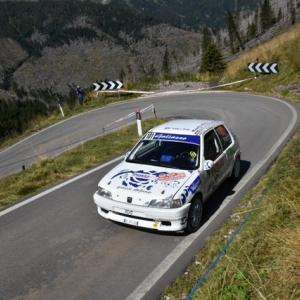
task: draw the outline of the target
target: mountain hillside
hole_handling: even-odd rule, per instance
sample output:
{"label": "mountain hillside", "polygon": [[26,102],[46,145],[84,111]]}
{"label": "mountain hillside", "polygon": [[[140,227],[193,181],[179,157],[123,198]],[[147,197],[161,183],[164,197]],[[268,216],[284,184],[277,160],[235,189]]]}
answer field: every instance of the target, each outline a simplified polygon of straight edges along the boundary
{"label": "mountain hillside", "polygon": [[98,3],[75,1],[41,1],[37,2],[0,2],[0,87],[2,96],[8,96],[13,92],[19,97],[37,97],[48,94],[50,99],[52,93],[66,95],[77,85],[81,85],[85,88],[91,88],[93,82],[106,79],[113,80],[133,80],[141,77],[157,75],[162,72],[163,58],[167,52],[170,72],[180,71],[195,70],[199,69],[199,55],[201,34],[190,32],[161,23],[149,17],[109,5],[103,5]]}
{"label": "mountain hillside", "polygon": [[[202,32],[205,25],[210,27],[210,34],[214,33],[213,39],[222,48],[227,48],[227,54],[230,45],[233,51],[241,49],[254,38],[261,37],[264,31],[259,24],[260,13],[257,8],[252,14],[249,9],[256,7],[260,0],[237,0],[233,1],[219,0],[89,0],[82,1],[76,0],[5,1],[0,1],[0,98],[29,99],[38,99],[48,104],[56,103],[57,99],[75,98],[74,86],[80,85],[85,89],[91,89],[93,82],[104,80],[116,80],[131,81],[139,78],[156,76],[164,73],[173,74],[180,72],[195,72],[200,70]],[[270,0],[275,13],[273,20],[290,16],[293,9],[300,9],[297,0]],[[213,31],[224,23],[229,10],[233,13],[239,11],[234,18],[236,24],[229,40],[226,24],[221,33]],[[292,23],[287,17],[287,22]]]}
{"label": "mountain hillside", "polygon": [[160,21],[167,22],[175,26],[179,26],[198,31],[202,29],[204,25],[205,25],[213,29],[214,31],[226,26],[226,12],[230,10],[233,14],[236,11],[252,11],[263,1],[259,0],[195,0],[119,0],[102,0],[102,3],[109,3],[113,5],[131,9],[152,17]]}
{"label": "mountain hillside", "polygon": [[[179,0],[91,0],[91,2],[109,5],[115,8],[121,8],[125,9],[131,13],[134,12],[149,16],[161,22],[168,23],[174,26],[179,26],[198,31],[205,25],[212,28],[214,31],[226,26],[226,12],[230,10],[233,14],[236,11],[242,11],[246,12],[253,11],[256,7],[262,3],[262,0]],[[24,2],[21,0],[0,0],[0,4],[2,2]],[[47,0],[28,0],[25,2],[47,2]],[[64,0],[55,0],[55,2],[60,1],[66,1]],[[54,0],[48,0],[49,3]]]}

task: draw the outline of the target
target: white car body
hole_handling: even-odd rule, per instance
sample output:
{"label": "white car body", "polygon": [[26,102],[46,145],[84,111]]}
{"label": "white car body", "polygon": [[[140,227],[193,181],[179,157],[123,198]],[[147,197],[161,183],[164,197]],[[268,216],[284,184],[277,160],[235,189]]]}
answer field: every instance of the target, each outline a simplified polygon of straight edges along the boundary
{"label": "white car body", "polygon": [[176,231],[185,230],[189,232],[194,232],[201,226],[202,210],[202,205],[219,185],[228,177],[239,178],[241,150],[237,139],[222,121],[186,119],[181,119],[168,122],[158,126],[147,132],[123,161],[102,178],[94,195],[94,201],[97,206],[98,212],[102,217],[118,222],[134,226],[165,231]]}

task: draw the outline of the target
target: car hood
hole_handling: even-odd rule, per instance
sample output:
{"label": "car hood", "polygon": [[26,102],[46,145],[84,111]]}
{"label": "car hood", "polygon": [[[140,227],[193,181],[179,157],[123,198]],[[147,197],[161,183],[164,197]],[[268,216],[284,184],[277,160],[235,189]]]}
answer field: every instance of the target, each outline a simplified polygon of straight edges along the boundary
{"label": "car hood", "polygon": [[150,201],[154,199],[161,199],[172,198],[193,174],[197,174],[197,171],[178,170],[169,168],[127,163],[124,161],[112,170],[100,181],[99,186],[110,191],[112,195],[113,200],[121,202],[131,203],[137,205],[148,206]]}

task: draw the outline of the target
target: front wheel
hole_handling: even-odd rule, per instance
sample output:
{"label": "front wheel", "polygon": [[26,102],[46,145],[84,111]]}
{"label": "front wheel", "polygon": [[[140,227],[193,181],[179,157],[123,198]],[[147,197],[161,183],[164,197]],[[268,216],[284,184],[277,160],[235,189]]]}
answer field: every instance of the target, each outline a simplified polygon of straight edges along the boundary
{"label": "front wheel", "polygon": [[189,211],[188,215],[186,231],[187,233],[191,233],[195,232],[200,228],[202,219],[203,210],[203,206],[201,197],[198,195],[192,200]]}

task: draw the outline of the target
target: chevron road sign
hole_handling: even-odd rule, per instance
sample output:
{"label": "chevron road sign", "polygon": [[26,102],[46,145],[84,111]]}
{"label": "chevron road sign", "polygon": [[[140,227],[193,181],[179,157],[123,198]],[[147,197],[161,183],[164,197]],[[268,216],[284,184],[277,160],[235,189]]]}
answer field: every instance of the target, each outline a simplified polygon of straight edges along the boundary
{"label": "chevron road sign", "polygon": [[123,82],[119,81],[106,81],[108,82],[93,83],[94,89],[94,91],[105,90],[110,90],[119,89],[123,87]]}
{"label": "chevron road sign", "polygon": [[278,64],[274,63],[248,63],[248,70],[252,72],[257,72],[269,74],[274,73],[279,73]]}

